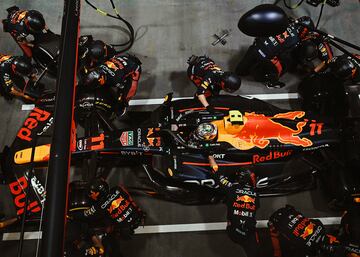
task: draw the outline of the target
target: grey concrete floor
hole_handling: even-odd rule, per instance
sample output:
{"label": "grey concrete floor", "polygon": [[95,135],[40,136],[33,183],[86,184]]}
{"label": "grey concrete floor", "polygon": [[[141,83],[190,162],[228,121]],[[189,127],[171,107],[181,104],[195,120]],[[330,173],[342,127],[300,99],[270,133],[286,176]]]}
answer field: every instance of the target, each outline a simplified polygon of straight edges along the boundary
{"label": "grey concrete floor", "polygon": [[[115,1],[121,14],[132,23],[137,33],[137,38],[131,52],[137,55],[143,63],[143,72],[135,99],[158,98],[171,91],[177,96],[192,96],[195,90],[186,77],[186,61],[189,56],[207,54],[226,70],[234,69],[239,59],[253,39],[246,36],[237,29],[237,21],[244,12],[261,3],[270,3],[274,1],[246,0],[239,1],[229,0],[222,1],[210,0],[125,0]],[[214,257],[219,256],[243,256],[241,248],[230,241],[224,231],[210,232],[139,235],[135,235],[133,240],[122,242],[121,247],[125,256],[161,257],[200,256]],[[204,222],[225,222],[225,209],[223,205],[187,206],[147,198],[140,196],[134,197],[148,214],[147,225],[182,224]],[[360,24],[360,6],[358,0],[345,0],[336,8],[326,6],[320,25],[321,29],[360,46],[359,28]],[[319,192],[305,192],[286,197],[262,199],[257,219],[267,219],[272,212],[288,203],[293,204],[306,215],[313,217],[335,216],[339,214],[329,211]],[[109,43],[123,42],[127,37],[119,30],[117,21],[101,16],[82,2],[81,21],[81,34],[90,34]],[[7,102],[1,98],[0,103],[1,108],[0,117],[2,124],[0,128],[0,148],[12,142],[27,113],[21,110],[22,101],[16,100]],[[15,4],[23,8],[40,10],[43,14],[50,28],[57,33],[61,31],[62,1],[21,1],[1,0],[1,18],[6,16],[5,9]],[[286,74],[282,80],[288,85],[280,90],[269,90],[262,85],[245,78],[238,94],[259,94],[295,92],[300,77],[296,74]],[[0,32],[0,53],[20,54],[20,51],[8,34]],[[294,11],[285,11],[294,16],[309,15],[316,21],[320,9],[304,4]],[[0,210],[9,215],[13,212],[7,188],[0,187]],[[225,29],[231,29],[231,34],[227,39],[227,45],[210,46],[214,35]],[[0,242],[1,256],[10,257],[16,256],[16,242]],[[25,257],[34,256],[34,242],[28,241],[25,245]],[[283,107],[297,106],[296,101],[275,101],[274,104]],[[102,8],[111,11],[110,4],[106,1],[92,1]],[[115,172],[112,181],[121,180]]]}

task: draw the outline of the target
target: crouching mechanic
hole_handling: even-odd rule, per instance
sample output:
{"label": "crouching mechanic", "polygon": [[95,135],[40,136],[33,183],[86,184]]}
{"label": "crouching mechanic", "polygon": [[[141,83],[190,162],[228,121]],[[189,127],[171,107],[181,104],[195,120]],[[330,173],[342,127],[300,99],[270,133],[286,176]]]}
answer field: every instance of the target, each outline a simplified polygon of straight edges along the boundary
{"label": "crouching mechanic", "polygon": [[136,94],[138,83],[141,73],[141,61],[136,57],[132,55],[115,55],[115,56],[106,61],[87,74],[83,78],[80,82],[80,86],[84,86],[89,88],[89,90],[99,87],[108,87],[115,91],[118,97],[117,115],[121,116],[125,114],[130,101],[132,97]]}
{"label": "crouching mechanic", "polygon": [[256,187],[256,181],[255,174],[248,170],[240,172],[237,181],[231,182],[228,177],[223,174],[221,174],[213,169],[213,175],[215,180],[219,186],[224,192],[226,197],[227,215],[227,220],[228,224],[226,230],[229,237],[235,242],[242,245],[248,256],[257,256],[257,248],[253,246],[257,246],[256,220],[255,216],[258,205],[258,199],[255,187]]}
{"label": "crouching mechanic", "polygon": [[[21,10],[16,5],[7,9],[8,13],[7,19],[2,20],[4,32],[9,32],[23,50],[26,56],[30,57],[32,56],[30,48],[34,47],[32,42],[38,35],[48,33],[52,33],[48,28],[45,23],[44,17],[39,11],[33,10]],[[29,39],[30,34],[34,39]]]}
{"label": "crouching mechanic", "polygon": [[103,63],[107,60],[116,55],[116,50],[111,46],[107,44],[100,40],[94,40],[90,34],[86,36],[81,36],[79,40],[79,70],[80,76],[84,76],[96,67]]}
{"label": "crouching mechanic", "polygon": [[[70,219],[76,221],[84,221],[88,223],[93,227],[99,224],[104,224],[109,234],[117,230],[123,238],[130,237],[138,226],[144,223],[145,214],[135,203],[127,191],[121,186],[116,186],[110,189],[109,186],[103,178],[97,178],[90,182],[88,194],[93,203],[91,207],[83,211],[81,211],[70,214]],[[88,255],[101,256],[104,252],[104,247],[93,234],[92,239],[93,245],[82,250]]]}
{"label": "crouching mechanic", "polygon": [[[287,206],[276,211],[269,219],[269,228],[278,231],[279,239],[291,246],[293,250],[290,256],[312,256],[343,257],[351,257],[360,256],[359,242],[350,242],[345,240],[341,240],[335,236],[327,233],[321,221],[316,219],[310,219],[305,217],[299,212],[294,209],[295,208],[287,204]],[[289,252],[285,252],[283,253],[281,248],[276,249],[277,256],[288,256]],[[354,226],[358,227],[358,222],[351,222],[351,227]],[[349,224],[349,219],[343,219],[344,223]],[[359,217],[357,216],[357,221]]]}
{"label": "crouching mechanic", "polygon": [[241,82],[241,78],[235,74],[228,72],[224,72],[220,67],[216,65],[214,61],[209,58],[205,56],[194,56],[194,55],[189,58],[187,62],[189,65],[187,72],[189,79],[194,83],[197,88],[196,94],[195,95],[206,109],[210,112],[213,112],[214,110],[212,106],[210,106],[206,98],[212,96],[217,96],[221,90],[231,93],[239,89]]}
{"label": "crouching mechanic", "polygon": [[[18,96],[24,98],[25,100],[29,100],[33,101],[37,97],[39,96],[37,89],[33,88],[32,82],[36,81],[36,76],[33,72],[33,68],[29,59],[25,57],[19,56],[13,56],[0,54],[0,94],[6,98],[4,99],[11,100],[14,96]],[[24,76],[26,79],[25,81]]]}
{"label": "crouching mechanic", "polygon": [[310,17],[304,16],[292,22],[291,22],[284,33],[274,36],[256,38],[236,68],[236,73],[241,76],[251,75],[255,80],[263,83],[269,88],[280,88],[286,85],[279,80],[280,76],[297,65],[297,61],[302,64],[307,64],[317,55],[322,61],[326,61],[332,57],[332,53],[328,44],[317,35],[309,33],[314,26],[313,22]]}

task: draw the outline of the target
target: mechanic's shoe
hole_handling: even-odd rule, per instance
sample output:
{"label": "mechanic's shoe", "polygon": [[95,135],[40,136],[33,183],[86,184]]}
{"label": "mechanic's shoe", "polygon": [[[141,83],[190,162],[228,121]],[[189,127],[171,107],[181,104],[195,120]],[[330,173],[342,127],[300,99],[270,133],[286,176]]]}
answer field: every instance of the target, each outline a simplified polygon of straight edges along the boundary
{"label": "mechanic's shoe", "polygon": [[285,86],[285,83],[278,81],[267,81],[263,83],[265,84],[267,88],[272,89],[276,89],[281,88]]}

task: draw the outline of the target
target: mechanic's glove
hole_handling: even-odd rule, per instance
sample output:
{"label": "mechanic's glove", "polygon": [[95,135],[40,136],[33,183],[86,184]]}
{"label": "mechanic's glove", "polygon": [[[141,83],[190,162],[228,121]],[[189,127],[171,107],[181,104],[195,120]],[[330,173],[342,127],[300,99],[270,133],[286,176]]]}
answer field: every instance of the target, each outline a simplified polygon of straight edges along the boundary
{"label": "mechanic's glove", "polygon": [[207,108],[206,109],[210,114],[214,114],[215,112],[215,110],[213,106],[209,105],[205,107]]}
{"label": "mechanic's glove", "polygon": [[325,235],[325,229],[322,223],[318,220],[313,219],[309,219],[305,217],[299,212],[295,210],[293,206],[286,205],[286,207],[278,210],[272,214],[269,220],[269,225],[272,226],[284,237],[292,244],[296,247],[305,251],[309,253],[315,253],[320,250],[322,244],[322,240]]}
{"label": "mechanic's glove", "polygon": [[92,246],[92,247],[85,249],[85,254],[83,255],[87,256],[91,256],[95,257],[102,256],[104,253],[104,249],[102,247],[98,247]]}

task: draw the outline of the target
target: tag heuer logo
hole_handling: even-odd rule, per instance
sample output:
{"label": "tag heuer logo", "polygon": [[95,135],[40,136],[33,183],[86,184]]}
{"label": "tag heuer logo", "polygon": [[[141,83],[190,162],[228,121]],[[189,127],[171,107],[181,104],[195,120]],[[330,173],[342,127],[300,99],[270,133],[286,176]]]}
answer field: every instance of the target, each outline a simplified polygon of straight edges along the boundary
{"label": "tag heuer logo", "polygon": [[133,131],[126,131],[122,132],[122,133],[120,137],[120,142],[122,146],[133,146]]}

